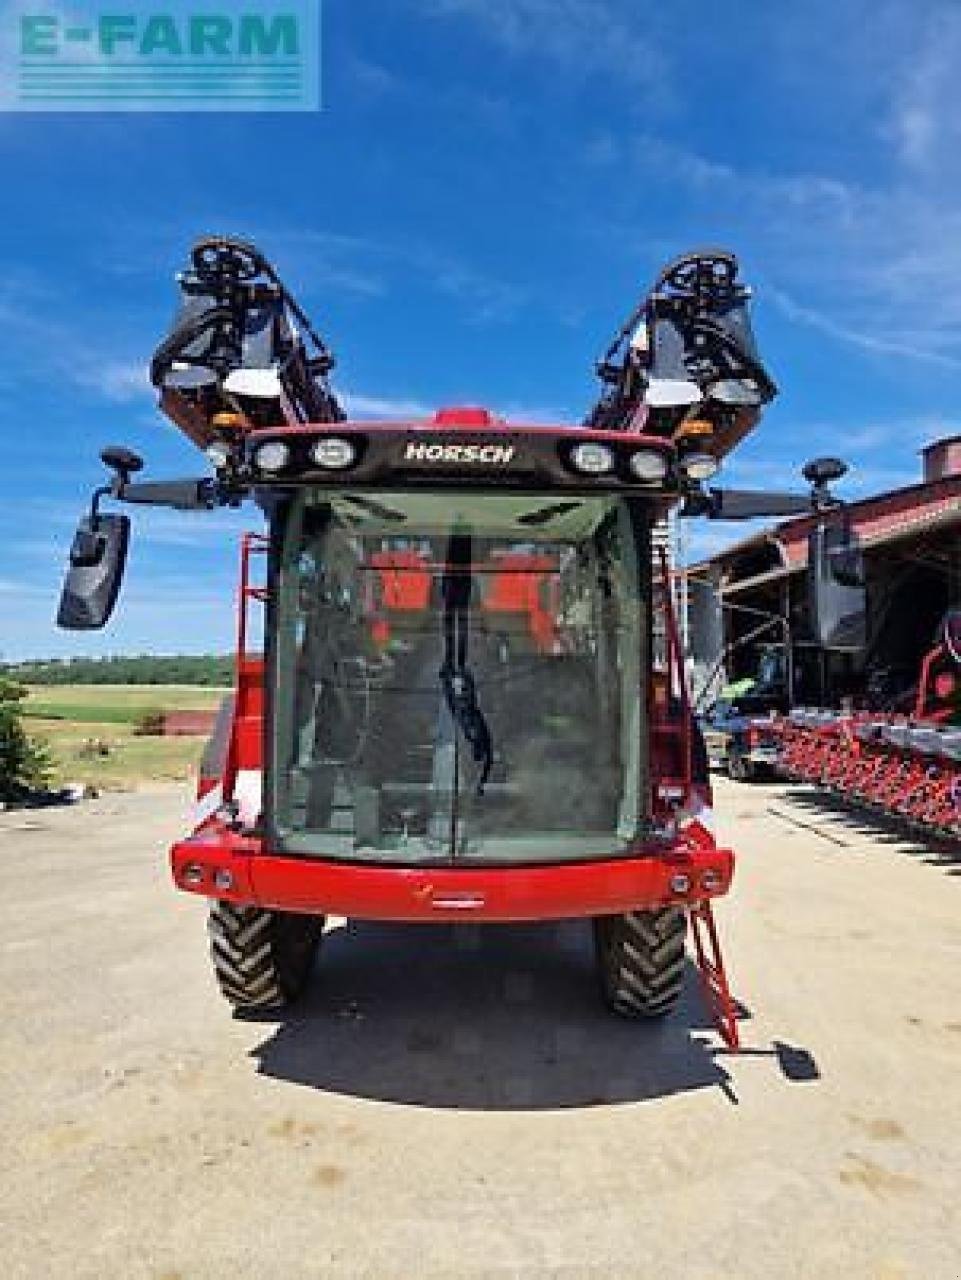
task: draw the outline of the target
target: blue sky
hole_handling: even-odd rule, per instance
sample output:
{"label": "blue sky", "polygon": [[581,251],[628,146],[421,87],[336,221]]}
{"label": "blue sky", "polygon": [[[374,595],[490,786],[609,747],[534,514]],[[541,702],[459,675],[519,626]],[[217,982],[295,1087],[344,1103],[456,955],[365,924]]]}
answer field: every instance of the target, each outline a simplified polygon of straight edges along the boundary
{"label": "blue sky", "polygon": [[[195,471],[199,457],[154,409],[144,362],[173,311],[173,275],[195,235],[226,230],[254,238],[275,261],[339,356],[336,383],[355,413],[407,413],[449,402],[485,403],[512,414],[577,421],[593,398],[592,361],[664,258],[693,245],[719,243],[736,250],[757,292],[756,329],[783,395],[725,470],[730,484],[790,484],[813,453],[838,451],[855,465],[848,492],[867,492],[915,479],[921,442],[961,426],[961,79],[961,7],[955,3],[813,0],[794,7],[747,0],[725,6],[723,20],[700,0],[653,6],[630,0],[329,0],[324,9],[324,111],[297,115],[0,115],[0,427],[5,464],[0,471],[0,656],[228,649],[232,636],[236,517],[137,513],[133,557],[117,619],[101,637],[58,634],[52,622],[70,530],[99,471],[99,446],[118,440],[144,452],[155,475]],[[691,533],[694,551],[710,551],[744,530],[700,525]]]}

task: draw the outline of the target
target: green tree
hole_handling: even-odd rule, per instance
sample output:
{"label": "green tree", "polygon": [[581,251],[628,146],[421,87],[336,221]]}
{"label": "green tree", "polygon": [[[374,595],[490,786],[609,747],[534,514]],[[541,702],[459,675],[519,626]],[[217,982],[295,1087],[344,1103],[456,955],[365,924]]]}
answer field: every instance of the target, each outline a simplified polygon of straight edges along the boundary
{"label": "green tree", "polygon": [[0,664],[0,675],[29,685],[100,684],[184,684],[200,686],[230,686],[234,677],[234,658],[229,655],[170,656],[140,655],[136,656],[116,656],[96,659],[78,658],[28,661],[12,664]]}
{"label": "green tree", "polygon": [[22,797],[30,787],[43,784],[47,777],[49,762],[46,751],[28,737],[22,726],[19,705],[26,692],[23,687],[0,675],[0,800],[8,801]]}

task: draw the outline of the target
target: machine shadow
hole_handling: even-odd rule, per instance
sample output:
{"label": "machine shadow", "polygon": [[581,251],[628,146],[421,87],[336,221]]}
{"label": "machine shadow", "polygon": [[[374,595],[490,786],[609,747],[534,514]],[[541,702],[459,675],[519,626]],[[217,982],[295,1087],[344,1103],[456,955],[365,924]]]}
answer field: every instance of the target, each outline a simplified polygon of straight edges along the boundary
{"label": "machine shadow", "polygon": [[961,866],[961,845],[933,836],[920,839],[907,821],[865,807],[848,804],[824,789],[797,788],[785,792],[783,798],[809,815],[827,817],[841,828],[855,835],[870,838],[878,843],[898,848],[900,852],[931,865],[947,868]]}
{"label": "machine shadow", "polygon": [[730,1076],[716,1060],[718,1039],[702,1002],[697,972],[689,962],[682,999],[673,1015],[663,1022],[639,1024],[620,1020],[607,1011],[597,993],[590,928],[583,922],[527,926],[392,926],[352,922],[325,935],[318,970],[302,1003],[252,1053],[261,1074],[325,1091],[409,1105],[478,1110],[532,1110],[582,1107],[642,1101],[715,1086],[736,1103]]}

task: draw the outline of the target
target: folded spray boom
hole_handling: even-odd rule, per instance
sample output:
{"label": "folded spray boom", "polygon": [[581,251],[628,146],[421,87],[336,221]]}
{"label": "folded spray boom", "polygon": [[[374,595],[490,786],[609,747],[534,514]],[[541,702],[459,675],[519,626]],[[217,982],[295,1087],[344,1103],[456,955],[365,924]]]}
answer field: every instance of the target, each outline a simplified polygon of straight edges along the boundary
{"label": "folded spray boom", "polygon": [[761,407],[776,396],[776,388],[759,359],[748,312],[751,291],[737,280],[738,264],[734,255],[716,249],[687,253],[666,265],[652,289],[617,332],[595,369],[605,389],[585,421],[588,426],[607,429],[642,430],[687,442],[719,457],[753,426]]}
{"label": "folded spray boom", "polygon": [[[565,443],[560,453],[534,433],[521,449],[515,426],[479,409],[442,410],[435,419],[392,424],[406,442],[403,460],[408,469],[480,477],[490,463],[514,480],[518,471],[567,479],[572,463],[578,475],[644,484],[649,493],[665,487],[681,498],[680,515],[724,519],[803,514],[813,509],[810,495],[707,487],[726,455],[753,429],[778,390],[759,359],[748,311],[751,290],[739,280],[735,255],[715,249],[691,251],[670,262],[612,340],[596,368],[604,390],[582,424],[596,432],[625,433],[624,448],[614,442]],[[160,392],[160,407],[213,464],[215,478],[168,483],[131,483],[129,470],[120,470],[103,492],[124,501],[189,508],[236,505],[269,480],[311,474],[370,482],[398,465],[383,436],[343,439],[347,418],[329,382],[335,357],[265,256],[252,244],[230,236],[199,239],[191,249],[188,268],[177,276],[181,297],[174,323],[150,360],[150,379]],[[439,429],[456,420],[459,439],[442,438]],[[631,452],[630,435],[644,435],[647,447]],[[313,429],[323,434],[297,443],[297,431]],[[843,465],[829,458],[833,478],[843,473]],[[649,447],[660,436],[666,455]],[[263,440],[265,431],[281,431],[279,439]],[[267,468],[267,455],[286,460]],[[829,493],[813,510],[833,503]],[[515,431],[505,445],[495,438]],[[110,449],[103,458],[116,471]]]}
{"label": "folded spray boom", "polygon": [[199,446],[207,448],[216,441],[253,428],[341,420],[345,416],[327,381],[335,362],[329,350],[269,262],[254,246],[235,238],[217,237],[199,240],[192,249],[189,269],[177,276],[182,298],[172,329],[154,353],[150,368],[151,381],[161,391],[161,407]]}

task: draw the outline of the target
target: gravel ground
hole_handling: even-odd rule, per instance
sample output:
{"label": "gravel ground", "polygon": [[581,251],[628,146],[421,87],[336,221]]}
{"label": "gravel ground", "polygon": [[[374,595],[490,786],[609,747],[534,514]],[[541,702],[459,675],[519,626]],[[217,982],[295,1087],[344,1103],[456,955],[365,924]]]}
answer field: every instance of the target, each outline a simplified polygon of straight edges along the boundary
{"label": "gravel ground", "polygon": [[2,1149],[0,1153],[0,1214],[4,1277],[252,1277],[543,1274],[667,1277],[961,1277],[961,856],[941,854],[823,807],[809,792],[778,786],[739,786],[718,782],[721,833],[740,853],[736,892],[718,913],[742,1016],[743,1054],[723,1052],[690,981],[680,1011],[662,1028],[639,1027],[611,1020],[596,1000],[586,926],[408,929],[334,922],[307,1000],[285,1021],[236,1022],[213,988],[206,961],[203,902],[175,894],[167,879],[165,847],[184,823],[185,797],[177,788],[109,797],[70,809],[0,814]]}

